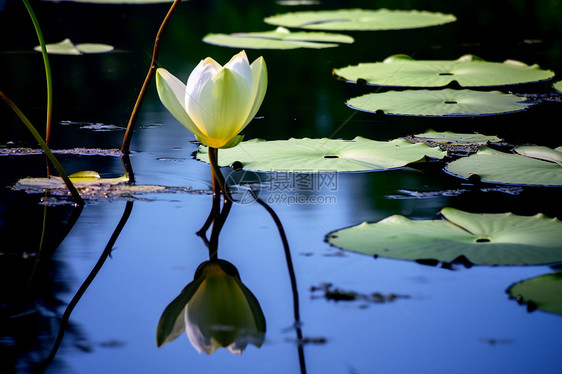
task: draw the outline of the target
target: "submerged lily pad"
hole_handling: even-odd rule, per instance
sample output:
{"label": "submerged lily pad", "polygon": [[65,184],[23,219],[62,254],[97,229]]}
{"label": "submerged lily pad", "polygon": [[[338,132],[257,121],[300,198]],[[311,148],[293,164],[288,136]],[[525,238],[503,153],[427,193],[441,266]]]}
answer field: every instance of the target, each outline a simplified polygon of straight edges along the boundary
{"label": "submerged lily pad", "polygon": [[[219,153],[219,165],[224,166],[231,165],[236,162],[240,162],[245,170],[265,171],[318,172],[382,170],[401,167],[414,162],[424,161],[426,157],[443,158],[446,154],[438,148],[432,148],[422,143],[413,144],[403,139],[397,139],[390,141],[376,141],[360,137],[351,140],[315,139],[308,138],[271,141],[267,141],[256,139],[243,142],[233,148],[221,149]],[[196,157],[202,161],[208,162],[208,148],[201,145]]]}
{"label": "submerged lily pad", "polygon": [[[559,164],[541,159],[527,157],[519,154],[513,154],[500,152],[487,147],[482,147],[477,153],[468,157],[458,159],[446,165],[445,170],[450,173],[459,177],[468,178],[474,175],[478,175],[481,181],[486,182],[504,184],[531,185],[550,186],[562,186],[562,169]],[[542,154],[547,155],[552,156],[552,153],[542,151]],[[559,147],[554,151],[560,154],[561,148]],[[544,147],[538,147],[539,150],[544,150]],[[526,152],[531,152],[528,147]]]}
{"label": "submerged lily pad", "polygon": [[541,214],[533,216],[519,216],[512,213],[492,214],[480,214],[470,213],[451,208],[442,208],[441,213],[444,220],[412,220],[400,215],[391,216],[376,223],[365,223],[330,233],[327,237],[329,243],[343,249],[366,254],[391,258],[421,261],[432,260],[448,263],[452,263],[461,259],[472,264],[487,265],[511,265],[544,264],[562,261],[562,221],[549,218]]}
{"label": "submerged lily pad", "polygon": [[519,282],[511,286],[507,291],[511,296],[521,303],[526,303],[530,311],[537,309],[552,313],[562,314],[562,273],[556,273],[546,274]]}
{"label": "submerged lily pad", "polygon": [[519,61],[507,60],[503,63],[487,62],[473,55],[465,55],[456,60],[417,60],[405,55],[396,55],[386,58],[383,62],[365,63],[333,70],[333,74],[347,81],[363,81],[370,85],[404,87],[443,87],[453,82],[457,82],[461,87],[497,86],[536,82],[551,79],[554,75],[553,71],[540,69],[538,65],[527,65]]}
{"label": "submerged lily pad", "polygon": [[432,12],[412,10],[393,10],[383,9],[375,10],[353,9],[343,9],[339,10],[311,11],[292,12],[268,17],[263,20],[267,23],[280,26],[288,27],[323,30],[381,30],[404,29],[418,28],[445,24],[455,21],[456,17],[452,15]]}
{"label": "submerged lily pad", "polygon": [[390,91],[382,93],[371,93],[347,100],[346,104],[354,109],[370,112],[377,112],[381,111],[386,114],[397,115],[445,117],[451,117],[485,115],[490,115],[521,111],[530,107],[534,103],[512,94],[505,94],[499,91],[487,92],[471,90],[462,90],[445,89],[441,90],[418,90]]}
{"label": "submerged lily pad", "polygon": [[[51,44],[46,44],[47,53],[52,54],[75,55],[89,54],[98,53],[104,53],[111,52],[114,48],[113,46],[105,44],[93,43],[88,43],[74,44],[71,40],[67,38],[60,42]],[[41,51],[41,46],[36,46],[33,50]]]}
{"label": "submerged lily pad", "polygon": [[488,136],[481,134],[476,133],[470,134],[460,133],[456,133],[448,131],[444,132],[438,132],[431,130],[429,130],[424,133],[412,136],[421,140],[429,141],[437,143],[443,143],[459,145],[483,145],[489,142],[498,142],[503,140],[496,136]]}
{"label": "submerged lily pad", "polygon": [[339,43],[353,43],[354,39],[348,35],[317,32],[291,32],[287,29],[279,26],[276,30],[263,32],[226,34],[209,34],[204,37],[203,41],[210,44],[237,48],[254,49],[282,49],[313,48],[318,49],[322,48],[337,47]]}

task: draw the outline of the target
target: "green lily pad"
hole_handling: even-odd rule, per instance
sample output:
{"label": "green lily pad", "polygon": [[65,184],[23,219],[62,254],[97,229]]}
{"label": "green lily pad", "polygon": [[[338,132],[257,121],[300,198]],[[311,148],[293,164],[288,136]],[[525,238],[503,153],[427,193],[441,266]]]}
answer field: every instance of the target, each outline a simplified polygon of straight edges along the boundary
{"label": "green lily pad", "polygon": [[427,141],[430,141],[438,143],[445,143],[459,145],[483,145],[489,142],[499,142],[503,140],[496,136],[488,136],[481,134],[476,133],[472,134],[456,133],[448,131],[444,132],[438,132],[431,130],[429,130],[424,133],[415,135],[412,137]]}
{"label": "green lily pad", "polygon": [[[108,185],[115,185],[128,182],[129,178],[126,174],[117,178],[102,178],[96,171],[81,171],[70,175],[68,175],[73,184],[78,188],[82,188],[91,186]],[[50,189],[67,188],[62,178],[56,176],[52,176],[47,178],[39,178],[29,177],[21,179],[17,182],[16,189]]]}
{"label": "green lily pad", "polygon": [[514,149],[518,154],[529,157],[541,160],[553,162],[561,166],[562,166],[562,146],[555,149],[550,148],[542,146],[519,146]]}
{"label": "green lily pad", "polygon": [[[52,54],[75,55],[89,54],[98,53],[104,53],[111,52],[114,48],[113,46],[105,44],[91,43],[74,44],[71,40],[67,38],[60,42],[51,44],[46,44],[47,53]],[[41,51],[41,46],[36,46],[33,50]]]}
{"label": "green lily pad", "polygon": [[263,32],[226,34],[208,34],[203,39],[204,42],[215,45],[237,48],[252,49],[285,49],[308,48],[313,48],[317,49],[333,47],[337,47],[339,43],[353,43],[354,39],[348,35],[317,32],[291,32],[287,29],[279,26],[276,30]]}
{"label": "green lily pad", "polygon": [[434,260],[447,263],[452,263],[461,259],[476,265],[513,265],[544,264],[562,261],[562,221],[549,218],[541,214],[533,216],[519,216],[512,213],[492,214],[480,214],[470,213],[451,208],[442,208],[441,213],[444,220],[412,220],[400,215],[391,216],[376,223],[365,223],[330,233],[327,237],[329,243],[343,249],[366,254],[398,259],[415,260]]}
{"label": "green lily pad", "polygon": [[442,90],[418,90],[390,91],[382,93],[371,93],[347,100],[346,104],[354,109],[370,112],[377,112],[381,111],[386,114],[395,115],[449,117],[503,114],[525,110],[533,104],[533,103],[515,95],[502,93],[498,91],[488,92],[469,90],[462,90],[444,89]]}
{"label": "green lily pad", "polygon": [[557,91],[562,92],[562,81],[558,81],[554,83],[553,86]]}
{"label": "green lily pad", "polygon": [[546,274],[519,282],[511,286],[507,291],[511,296],[522,303],[526,303],[530,311],[537,309],[556,314],[562,314],[562,273],[558,272],[556,273]]}
{"label": "green lily pad", "polygon": [[[376,141],[360,137],[350,140],[316,139],[307,138],[272,141],[267,141],[255,139],[243,142],[233,148],[219,150],[219,165],[224,166],[231,165],[237,161],[241,163],[244,169],[257,171],[310,172],[331,172],[381,170],[401,167],[414,162],[424,161],[426,156],[437,158],[445,157],[445,153],[437,148],[432,148],[422,143],[413,144],[403,139],[397,139],[390,141]],[[201,145],[196,157],[201,161],[208,162],[207,147]]]}
{"label": "green lily pad", "polygon": [[376,10],[354,9],[343,9],[339,10],[311,11],[294,12],[276,15],[265,18],[265,22],[270,24],[287,27],[311,29],[324,30],[385,30],[418,28],[445,24],[455,21],[456,17],[452,15],[432,12],[412,10],[394,10],[382,9]]}
{"label": "green lily pad", "polygon": [[503,63],[487,62],[473,55],[465,55],[456,60],[416,60],[406,55],[396,55],[386,58],[383,62],[365,63],[333,70],[333,74],[342,79],[349,81],[363,81],[368,84],[380,86],[409,87],[443,87],[453,82],[457,82],[461,87],[497,86],[536,82],[551,79],[554,75],[553,71],[540,69],[538,65],[527,65],[519,61],[507,60]]}
{"label": "green lily pad", "polygon": [[[546,186],[562,186],[562,169],[559,164],[541,159],[527,157],[519,154],[513,154],[500,152],[487,147],[482,147],[477,153],[468,157],[458,159],[446,165],[445,170],[454,175],[464,178],[468,178],[474,175],[478,175],[481,181],[486,182],[504,184],[531,185]],[[556,149],[560,152],[560,147]]]}

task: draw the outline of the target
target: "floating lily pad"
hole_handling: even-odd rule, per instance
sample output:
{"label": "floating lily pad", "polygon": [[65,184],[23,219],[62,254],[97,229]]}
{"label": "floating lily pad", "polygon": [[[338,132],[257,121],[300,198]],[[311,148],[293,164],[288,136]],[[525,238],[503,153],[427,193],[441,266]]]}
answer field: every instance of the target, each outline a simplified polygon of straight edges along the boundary
{"label": "floating lily pad", "polygon": [[562,314],[562,273],[556,273],[546,274],[519,282],[511,286],[507,292],[521,303],[526,303],[529,310],[539,309],[544,311],[558,314]]}
{"label": "floating lily pad", "polygon": [[550,148],[542,146],[519,146],[514,149],[518,154],[529,157],[541,160],[553,162],[561,166],[562,166],[562,146],[555,149]]}
{"label": "floating lily pad", "polygon": [[[255,139],[243,142],[233,148],[219,150],[219,165],[224,166],[231,165],[237,161],[241,163],[244,169],[257,171],[330,172],[381,170],[401,167],[414,162],[424,161],[426,156],[437,158],[445,157],[445,153],[437,148],[432,148],[422,143],[413,144],[403,139],[396,139],[388,142],[382,141],[376,141],[360,137],[350,140],[316,139],[295,139],[272,141],[267,141]],[[197,159],[208,162],[207,147],[201,145],[197,154]]]}
{"label": "floating lily pad", "polygon": [[443,87],[453,82],[457,82],[461,87],[497,86],[536,82],[551,79],[554,75],[553,71],[540,69],[538,65],[527,65],[519,61],[507,60],[503,63],[493,62],[487,62],[473,55],[465,55],[456,60],[416,60],[406,55],[395,55],[387,58],[382,62],[364,63],[333,70],[334,75],[348,81],[363,81],[370,85],[404,87]]}
{"label": "floating lily pad", "polygon": [[385,30],[418,28],[445,24],[455,21],[456,17],[452,15],[432,12],[412,10],[393,10],[383,9],[375,10],[353,9],[342,9],[340,10],[312,11],[304,11],[281,14],[265,18],[265,22],[270,24],[287,27],[323,30]]}
{"label": "floating lily pad", "polygon": [[562,81],[558,81],[554,83],[553,86],[557,91],[562,92]]}
{"label": "floating lily pad", "polygon": [[366,254],[391,258],[421,261],[434,260],[447,263],[452,263],[461,259],[471,264],[488,265],[511,265],[544,264],[562,261],[562,221],[549,218],[541,214],[533,216],[519,216],[511,213],[493,214],[474,214],[451,208],[442,208],[443,220],[412,220],[400,215],[391,216],[376,223],[365,223],[330,233],[327,237],[329,243],[343,249]]}
{"label": "floating lily pad", "polygon": [[[47,53],[52,54],[75,55],[89,54],[100,53],[104,53],[111,52],[114,48],[113,46],[105,44],[93,43],[87,43],[75,44],[68,38],[58,43],[46,44]],[[41,51],[41,46],[36,46],[33,50]]]}
{"label": "floating lily pad", "polygon": [[447,117],[486,115],[500,114],[521,111],[530,107],[533,103],[515,95],[502,93],[498,91],[488,92],[469,90],[462,90],[445,89],[441,90],[418,90],[390,91],[382,93],[371,93],[347,100],[346,104],[354,109],[370,112],[381,112],[392,115]]}
{"label": "floating lily pad", "polygon": [[204,37],[203,41],[210,44],[236,48],[253,49],[282,49],[313,48],[318,49],[322,48],[337,47],[339,43],[353,43],[354,39],[348,35],[317,32],[291,32],[287,29],[279,26],[276,30],[263,32],[226,34],[209,34]]}
{"label": "floating lily pad", "polygon": [[[101,178],[97,172],[93,171],[83,171],[71,175],[70,178],[84,200],[103,200],[130,199],[137,195],[155,193],[185,193],[187,192],[200,193],[200,191],[192,191],[190,187],[171,187],[156,185],[132,185],[126,184],[129,180],[126,175],[116,178]],[[47,189],[53,200],[44,200],[50,205],[55,205],[59,203],[56,197],[63,197],[68,196],[69,192],[61,178],[57,177],[52,177],[48,178],[25,178],[18,181],[14,187],[15,190],[24,191],[27,193],[44,193]]]}
{"label": "floating lily pad", "polygon": [[472,134],[456,133],[448,131],[444,132],[438,132],[431,130],[429,130],[424,133],[412,136],[421,140],[429,141],[437,143],[445,143],[459,145],[470,145],[468,144],[483,145],[489,142],[498,142],[503,140],[496,136],[487,136],[482,134],[474,133]]}
{"label": "floating lily pad", "polygon": [[[446,165],[445,170],[450,173],[459,177],[468,178],[474,175],[478,175],[481,181],[486,182],[504,184],[531,185],[550,186],[562,186],[562,169],[559,164],[541,159],[527,157],[519,154],[513,154],[500,152],[487,147],[482,147],[477,153],[468,157],[458,159]],[[560,152],[560,147],[556,149]],[[528,148],[526,152],[531,152]]]}
{"label": "floating lily pad", "polygon": [[[69,175],[69,178],[76,187],[86,187],[96,185],[114,185],[128,182],[129,178],[125,175],[117,178],[102,178],[96,171],[82,171]],[[48,189],[67,188],[62,178],[56,176],[52,176],[47,178],[37,178],[29,177],[22,179],[17,182],[17,189],[24,189],[28,188],[41,189]]]}

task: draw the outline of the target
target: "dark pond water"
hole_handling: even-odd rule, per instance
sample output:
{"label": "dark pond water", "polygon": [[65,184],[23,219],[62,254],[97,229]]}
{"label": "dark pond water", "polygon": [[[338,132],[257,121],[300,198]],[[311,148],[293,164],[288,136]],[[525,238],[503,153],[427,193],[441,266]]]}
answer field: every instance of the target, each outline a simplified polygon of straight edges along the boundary
{"label": "dark pond water", "polygon": [[[279,202],[270,190],[262,194],[282,221],[291,249],[298,291],[302,345],[297,342],[292,289],[281,239],[270,215],[258,204],[234,204],[221,234],[219,256],[235,265],[243,281],[259,301],[267,322],[266,340],[260,350],[250,344],[240,357],[222,349],[211,355],[197,353],[185,335],[158,349],[155,343],[156,326],[164,309],[192,279],[199,264],[208,259],[207,248],[197,235],[211,208],[209,165],[193,160],[194,139],[162,106],[152,85],[140,114],[133,139],[131,159],[136,184],[179,187],[173,191],[91,201],[81,211],[68,204],[43,205],[44,195],[11,190],[20,177],[45,175],[43,155],[0,156],[0,176],[1,372],[27,373],[45,361],[54,346],[65,310],[110,242],[111,253],[71,313],[59,350],[46,371],[54,373],[452,373],[561,373],[562,316],[539,311],[529,312],[505,292],[515,282],[554,271],[552,266],[482,266],[445,268],[344,252],[324,242],[330,231],[399,214],[414,218],[437,218],[439,210],[447,206],[474,212],[542,213],[561,219],[560,189],[537,188],[481,190],[442,172],[442,162],[384,172],[337,174],[333,191],[323,191],[299,203]],[[238,50],[207,45],[200,40],[207,33],[269,30],[262,18],[283,11],[348,7],[418,9],[456,14],[457,23],[417,30],[349,33],[357,39],[354,44],[325,50],[247,51],[251,61],[263,54],[268,65],[270,82],[266,99],[256,118],[244,131],[246,138],[280,139],[310,137],[391,139],[431,130],[480,133],[500,136],[512,144],[561,145],[554,133],[561,107],[559,102],[544,102],[525,112],[510,115],[453,119],[437,119],[378,116],[354,111],[343,104],[349,98],[373,90],[334,80],[331,69],[403,53],[419,59],[455,59],[469,52],[491,62],[512,59],[562,72],[561,5],[556,1],[459,2],[455,1],[323,1],[317,5],[290,7],[270,1],[191,1],[180,4],[162,40],[159,64],[185,80],[200,59],[210,55],[223,64]],[[117,49],[109,54],[51,57],[54,83],[54,117],[53,148],[119,148],[129,115],[149,65],[154,35],[169,5],[111,6],[32,1],[48,44],[68,37],[75,42],[111,43]],[[31,50],[39,43],[21,1],[0,1],[0,87],[37,125],[44,122],[45,101],[44,74],[41,56]],[[66,171],[97,170],[106,178],[124,174],[119,156],[61,156]],[[34,140],[4,104],[0,106],[0,147],[36,147]],[[549,86],[509,87],[516,93],[547,93]],[[331,300],[333,290],[355,293],[354,300]],[[403,191],[438,191],[427,198],[415,198]],[[129,219],[115,237],[122,216]]]}

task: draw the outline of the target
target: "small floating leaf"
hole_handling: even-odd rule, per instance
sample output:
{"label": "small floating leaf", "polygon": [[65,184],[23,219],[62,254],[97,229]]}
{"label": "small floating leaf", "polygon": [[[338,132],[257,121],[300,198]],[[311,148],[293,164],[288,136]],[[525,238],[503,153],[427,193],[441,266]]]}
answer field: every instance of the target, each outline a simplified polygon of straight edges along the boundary
{"label": "small floating leaf", "polygon": [[375,10],[353,9],[342,9],[340,10],[312,11],[304,11],[281,14],[265,18],[265,22],[270,24],[287,27],[323,30],[378,30],[409,29],[446,24],[456,20],[455,15],[413,10],[393,10],[383,9]]}
{"label": "small floating leaf", "polygon": [[502,140],[496,136],[488,136],[481,134],[476,133],[472,134],[456,133],[448,131],[444,132],[438,132],[431,130],[429,130],[424,133],[414,135],[413,137],[432,142],[453,144],[460,145],[467,145],[472,144],[483,145],[489,142],[498,142]]}
{"label": "small floating leaf", "polygon": [[553,86],[557,91],[562,92],[562,81],[558,81],[554,83]]}
{"label": "small floating leaf", "polygon": [[[60,42],[46,45],[47,53],[52,54],[75,55],[98,53],[106,53],[111,51],[115,48],[110,45],[104,44],[90,43],[74,44],[71,40],[67,38]],[[36,46],[33,50],[41,51],[40,46]]]}
{"label": "small floating leaf", "polygon": [[[432,148],[422,143],[413,144],[403,139],[397,139],[390,141],[376,141],[360,137],[350,140],[316,139],[305,138],[273,141],[253,140],[242,142],[237,147],[226,149],[221,149],[218,163],[222,166],[231,165],[238,160],[246,170],[269,171],[318,172],[329,171],[333,172],[379,170],[401,167],[414,162],[424,161],[426,156],[437,158],[445,157],[445,153],[437,148]],[[201,145],[196,157],[202,161],[208,162],[207,147]]]}
{"label": "small floating leaf", "polygon": [[518,301],[522,303],[526,303],[529,310],[539,309],[545,311],[562,315],[562,273],[556,273],[546,274],[522,281],[515,284],[510,287],[507,292]]}
{"label": "small floating leaf", "polygon": [[423,261],[431,260],[448,263],[452,263],[461,258],[471,264],[488,265],[511,265],[544,264],[562,261],[562,221],[549,218],[541,214],[533,216],[519,216],[512,213],[492,214],[480,214],[470,213],[451,208],[442,208],[443,220],[412,220],[400,215],[391,216],[376,223],[366,223],[333,232],[327,235],[329,243],[342,249],[389,258]]}
{"label": "small floating leaf", "polygon": [[[468,157],[461,158],[450,163],[445,168],[446,171],[454,175],[465,178],[469,178],[473,175],[478,175],[483,182],[506,184],[550,186],[562,186],[562,169],[559,164],[534,158],[527,157],[517,154],[513,154],[500,152],[487,147],[482,147],[477,153]],[[558,152],[560,152],[560,148],[557,148]]]}
{"label": "small floating leaf", "polygon": [[534,103],[512,94],[505,94],[499,91],[487,92],[471,90],[462,90],[445,89],[441,90],[418,90],[390,91],[382,93],[371,93],[347,100],[347,105],[354,109],[370,112],[382,111],[386,114],[397,115],[447,117],[490,115],[521,111],[529,107]]}
{"label": "small floating leaf", "polygon": [[[77,188],[81,188],[96,185],[115,185],[128,182],[129,179],[126,174],[117,178],[101,178],[97,172],[93,171],[80,171],[69,176],[72,182]],[[57,189],[63,187],[64,183],[60,177],[53,176],[46,178],[36,178],[28,177],[19,180],[16,185],[16,189]]]}
{"label": "small floating leaf", "polygon": [[503,63],[487,62],[473,55],[466,55],[456,60],[415,60],[408,56],[402,55],[396,55],[386,58],[383,62],[365,63],[333,70],[334,75],[348,81],[355,81],[362,80],[371,85],[403,87],[443,87],[453,82],[457,82],[462,87],[496,86],[536,82],[551,79],[554,75],[553,71],[540,69],[538,65],[527,65],[519,61],[507,60]]}
{"label": "small floating leaf", "polygon": [[334,47],[339,45],[335,43],[353,43],[354,39],[349,36],[341,34],[334,34],[318,32],[291,32],[287,29],[279,26],[276,30],[263,32],[226,34],[208,34],[203,39],[204,42],[211,44],[229,47],[250,49],[285,49],[308,48],[317,48],[315,49]]}

